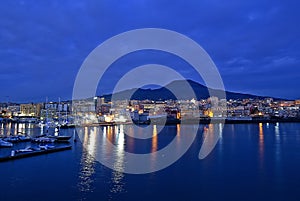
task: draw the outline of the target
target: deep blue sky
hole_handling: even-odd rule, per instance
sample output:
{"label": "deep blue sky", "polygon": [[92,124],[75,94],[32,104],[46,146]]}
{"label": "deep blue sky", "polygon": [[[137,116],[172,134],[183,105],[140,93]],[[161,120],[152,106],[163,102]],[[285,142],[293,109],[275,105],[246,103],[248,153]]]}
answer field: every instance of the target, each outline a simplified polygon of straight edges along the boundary
{"label": "deep blue sky", "polygon": [[[2,0],[0,6],[0,101],[44,101],[46,96],[53,100],[59,97],[70,100],[75,76],[86,56],[96,47],[107,39],[115,35],[132,29],[152,27],[170,29],[186,35],[199,43],[210,55],[218,67],[227,90],[295,99],[300,97],[300,30],[299,26],[300,14],[300,1],[255,0],[251,1],[237,0],[226,1],[220,0],[193,0],[181,1],[159,0],[132,0],[128,1],[102,0],[44,0],[40,1],[32,0]],[[121,71],[140,64],[161,62],[171,66],[186,77],[200,81],[186,65],[168,55],[143,52],[130,55],[117,62],[107,74],[108,79],[103,81],[100,92],[109,92]]]}

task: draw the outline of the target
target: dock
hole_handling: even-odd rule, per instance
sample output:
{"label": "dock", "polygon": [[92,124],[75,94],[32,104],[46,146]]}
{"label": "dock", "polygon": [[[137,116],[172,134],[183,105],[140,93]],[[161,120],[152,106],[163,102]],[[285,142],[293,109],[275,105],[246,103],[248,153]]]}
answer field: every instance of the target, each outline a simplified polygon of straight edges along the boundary
{"label": "dock", "polygon": [[39,150],[30,152],[22,153],[17,153],[13,156],[0,157],[0,162],[2,162],[14,160],[24,158],[35,156],[42,155],[46,154],[53,153],[66,150],[69,150],[73,147],[70,145],[66,146],[62,146],[49,149],[45,150]]}

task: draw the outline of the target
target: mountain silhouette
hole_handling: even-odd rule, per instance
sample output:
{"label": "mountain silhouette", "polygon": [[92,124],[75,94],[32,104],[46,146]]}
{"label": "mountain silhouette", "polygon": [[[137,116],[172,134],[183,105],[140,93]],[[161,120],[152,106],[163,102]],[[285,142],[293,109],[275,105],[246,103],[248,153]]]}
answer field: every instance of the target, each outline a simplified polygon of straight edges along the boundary
{"label": "mountain silhouette", "polygon": [[[155,101],[164,100],[186,100],[190,99],[195,98],[194,95],[187,90],[184,85],[188,83],[193,90],[197,100],[206,99],[210,97],[208,88],[205,86],[192,80],[175,80],[163,87],[156,89],[148,89],[138,88],[140,89],[135,88],[126,90],[113,94],[113,97],[114,100],[122,100],[127,99],[136,100],[151,100]],[[250,98],[255,99],[263,99],[267,97],[240,93],[225,91],[227,99],[246,99]],[[210,89],[217,97],[222,98],[221,93],[221,91],[216,89]],[[102,95],[106,100],[111,100],[112,94]],[[179,92],[175,95],[170,91],[174,91]]]}

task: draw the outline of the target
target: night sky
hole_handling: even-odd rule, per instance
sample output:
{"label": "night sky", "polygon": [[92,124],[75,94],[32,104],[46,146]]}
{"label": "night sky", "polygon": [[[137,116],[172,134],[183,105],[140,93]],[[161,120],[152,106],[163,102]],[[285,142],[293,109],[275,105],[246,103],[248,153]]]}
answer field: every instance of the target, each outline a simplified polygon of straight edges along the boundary
{"label": "night sky", "polygon": [[[293,99],[300,98],[300,30],[299,26],[300,16],[300,2],[296,0],[279,1],[275,0],[254,0],[250,1],[240,0],[188,0],[184,1],[156,0],[130,0],[126,1],[104,0],[22,0],[0,0],[0,101],[29,102],[44,101],[46,96],[55,101],[60,97],[64,99],[71,99],[73,86],[76,75],[83,61],[93,49],[109,38],[117,34],[134,29],[151,27],[169,29],[184,34],[199,43],[211,56],[218,68],[223,79],[226,90],[240,92]],[[195,75],[188,64],[172,55],[154,51],[143,51],[128,55],[114,63],[105,75],[99,86],[99,94],[110,92],[117,81],[126,71],[143,64],[152,63],[158,63],[170,66],[186,78],[201,82],[200,77]]]}

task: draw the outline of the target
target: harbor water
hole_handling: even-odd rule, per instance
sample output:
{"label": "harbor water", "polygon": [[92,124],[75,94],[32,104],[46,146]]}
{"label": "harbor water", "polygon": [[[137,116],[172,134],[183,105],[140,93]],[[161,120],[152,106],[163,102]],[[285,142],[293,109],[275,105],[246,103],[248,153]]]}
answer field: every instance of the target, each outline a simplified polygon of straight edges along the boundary
{"label": "harbor water", "polygon": [[[205,133],[220,125],[200,125],[195,139],[186,153],[177,161],[163,170],[146,174],[127,174],[109,169],[96,160],[96,154],[103,154],[107,155],[116,154],[117,165],[122,166],[126,162],[122,154],[124,150],[134,153],[148,153],[160,150],[169,144],[172,140],[176,140],[179,148],[181,140],[190,135],[189,130],[196,125],[169,125],[164,127],[153,125],[146,127],[132,127],[132,125],[124,125],[125,135],[119,136],[121,126],[91,127],[85,127],[77,128],[76,134],[78,142],[70,141],[73,149],[60,152],[0,163],[0,186],[1,190],[0,201],[27,200],[35,201],[72,200],[144,200],[148,201],[159,200],[197,201],[201,200],[208,201],[230,200],[245,201],[249,200],[300,201],[300,123],[258,123],[256,124],[226,124],[214,149],[205,159],[199,160],[198,155],[202,145]],[[39,127],[28,124],[2,124],[1,135],[24,133],[33,136],[39,135],[43,132]],[[126,135],[126,131],[142,136],[145,129],[154,133],[158,132],[153,138],[146,140],[136,139]],[[115,150],[103,150],[106,137],[115,145]],[[61,135],[73,135],[75,129],[61,129]],[[0,156],[10,154],[11,148],[0,148]],[[13,148],[25,148],[30,142],[16,144]],[[100,128],[106,132],[99,132]],[[150,159],[155,162],[156,158]]]}

